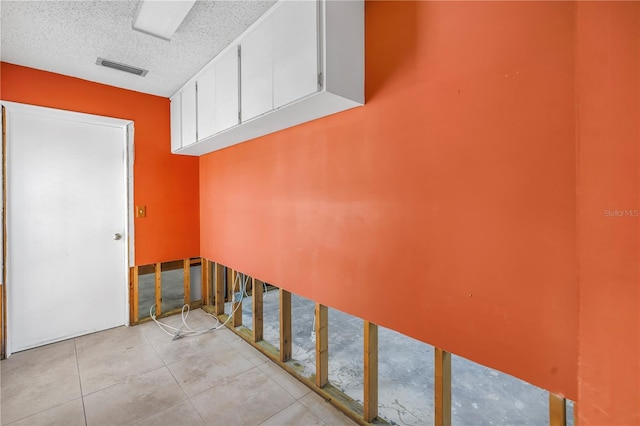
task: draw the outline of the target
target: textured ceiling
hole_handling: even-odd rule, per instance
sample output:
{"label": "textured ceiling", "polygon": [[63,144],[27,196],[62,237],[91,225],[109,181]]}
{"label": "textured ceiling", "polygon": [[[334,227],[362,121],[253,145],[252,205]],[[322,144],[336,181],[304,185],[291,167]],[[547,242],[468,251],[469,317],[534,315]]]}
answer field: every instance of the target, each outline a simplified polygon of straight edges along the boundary
{"label": "textured ceiling", "polygon": [[[164,40],[132,30],[132,21],[138,5],[138,0],[104,1],[21,1],[1,0],[0,4],[1,24],[0,59],[5,62],[58,73],[137,91],[167,97],[173,95],[181,86],[275,3],[274,1],[254,0],[246,1],[197,1],[170,41]],[[98,57],[150,70],[146,76],[142,77],[95,65]]]}

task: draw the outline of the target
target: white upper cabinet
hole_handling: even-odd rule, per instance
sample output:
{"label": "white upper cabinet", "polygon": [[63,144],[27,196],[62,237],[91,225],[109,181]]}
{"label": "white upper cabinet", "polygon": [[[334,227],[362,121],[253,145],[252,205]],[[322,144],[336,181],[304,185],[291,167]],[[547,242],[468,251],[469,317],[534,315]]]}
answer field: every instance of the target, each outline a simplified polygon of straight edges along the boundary
{"label": "white upper cabinet", "polygon": [[273,11],[273,79],[274,107],[277,108],[315,92],[318,90],[318,30],[317,25],[318,17],[317,13],[319,4],[315,1],[285,1]]}
{"label": "white upper cabinet", "polygon": [[215,84],[215,67],[211,67],[198,78],[197,83],[197,117],[198,141],[211,136],[216,133],[215,122],[215,101],[216,97]]}
{"label": "white upper cabinet", "polygon": [[273,18],[269,15],[261,24],[248,33],[241,43],[241,121],[246,121],[270,111],[273,109]]}
{"label": "white upper cabinet", "polygon": [[181,112],[181,94],[177,93],[170,101],[170,114],[171,136],[171,150],[176,151],[182,147],[181,136],[181,123],[182,119]]}
{"label": "white upper cabinet", "polygon": [[192,82],[185,86],[181,93],[181,118],[182,116],[181,127],[182,131],[181,133],[182,137],[181,144],[183,148],[195,143],[197,141],[196,92],[196,82]]}
{"label": "white upper cabinet", "polygon": [[172,136],[181,135],[181,141],[172,141],[172,151],[184,155],[201,155],[315,119],[363,105],[364,101],[364,0],[280,0],[185,85],[171,100],[180,100],[180,108],[172,102]]}
{"label": "white upper cabinet", "polygon": [[214,120],[215,124],[215,132],[217,133],[239,124],[239,69],[238,67],[239,61],[237,44],[228,49],[216,59],[214,64],[215,72]]}

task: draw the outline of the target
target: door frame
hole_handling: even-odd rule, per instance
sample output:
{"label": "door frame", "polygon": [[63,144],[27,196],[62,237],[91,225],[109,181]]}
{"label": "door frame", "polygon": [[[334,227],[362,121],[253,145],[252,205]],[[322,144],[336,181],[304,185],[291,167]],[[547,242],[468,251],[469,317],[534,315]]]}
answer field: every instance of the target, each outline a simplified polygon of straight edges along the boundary
{"label": "door frame", "polygon": [[122,212],[125,222],[125,247],[123,285],[125,305],[123,321],[126,326],[130,326],[129,307],[130,303],[129,284],[129,268],[134,265],[135,254],[134,221],[134,164],[135,160],[134,137],[134,122],[129,120],[25,104],[0,100],[2,108],[2,149],[0,153],[2,168],[2,182],[0,193],[2,200],[2,250],[1,262],[2,270],[2,293],[0,307],[0,320],[2,324],[0,328],[0,358],[10,357],[11,353],[11,337],[7,324],[10,320],[10,304],[11,284],[9,279],[10,255],[8,251],[8,242],[11,236],[7,226],[7,150],[9,143],[7,136],[10,125],[8,117],[14,112],[37,116],[119,128],[123,130],[124,137],[122,142],[125,149],[124,185],[123,192],[126,211]]}

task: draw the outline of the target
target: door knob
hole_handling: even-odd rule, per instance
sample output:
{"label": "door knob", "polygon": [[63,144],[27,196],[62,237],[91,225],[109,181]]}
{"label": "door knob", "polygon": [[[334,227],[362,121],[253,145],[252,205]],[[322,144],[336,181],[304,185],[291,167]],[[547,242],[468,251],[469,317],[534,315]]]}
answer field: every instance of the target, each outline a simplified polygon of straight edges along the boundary
{"label": "door knob", "polygon": [[120,240],[122,237],[123,236],[119,233],[115,233],[114,238],[114,240]]}

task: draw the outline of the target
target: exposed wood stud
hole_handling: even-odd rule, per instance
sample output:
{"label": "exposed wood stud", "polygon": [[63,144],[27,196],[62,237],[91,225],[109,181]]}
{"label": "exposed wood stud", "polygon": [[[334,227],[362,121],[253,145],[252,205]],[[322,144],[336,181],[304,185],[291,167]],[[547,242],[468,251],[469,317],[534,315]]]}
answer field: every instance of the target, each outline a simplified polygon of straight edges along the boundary
{"label": "exposed wood stud", "polygon": [[[362,404],[354,400],[340,390],[329,383],[322,388],[317,387],[314,378],[305,377],[301,373],[300,369],[295,364],[279,361],[279,350],[267,341],[255,342],[253,340],[251,330],[245,327],[229,328],[234,334],[245,341],[288,373],[297,379],[330,404],[334,406],[357,424],[364,426],[371,425],[363,420]],[[389,424],[384,420],[380,418],[375,420],[375,424],[379,424],[384,425]],[[212,307],[202,307],[206,312],[213,313]],[[219,319],[225,320],[227,316],[223,316]]]}
{"label": "exposed wood stud", "polygon": [[213,288],[214,272],[215,263],[211,261],[207,260],[205,265],[202,266],[202,268],[206,268],[207,272],[207,284],[208,282],[207,291],[207,299],[208,305],[213,305],[215,296]]}
{"label": "exposed wood stud", "polygon": [[291,359],[292,351],[292,343],[291,339],[292,335],[291,310],[291,293],[280,288],[279,301],[280,345],[280,358],[281,362],[285,362]]}
{"label": "exposed wood stud", "polygon": [[135,324],[139,322],[139,271],[138,266],[135,266],[131,268],[132,270],[132,277],[131,281],[132,285],[132,295],[131,299],[132,315],[131,322]]}
{"label": "exposed wood stud", "polygon": [[184,304],[190,304],[190,275],[191,263],[190,259],[184,259]]}
{"label": "exposed wood stud", "polygon": [[246,285],[246,294],[252,295],[253,283],[253,279],[249,279]]}
{"label": "exposed wood stud", "polygon": [[229,302],[232,301],[233,284],[234,280],[232,269],[227,267],[225,270],[226,284],[226,292],[225,301]]}
{"label": "exposed wood stud", "polygon": [[129,272],[128,276],[128,280],[129,302],[129,320],[130,324],[135,324],[134,320],[133,303],[134,294],[133,283],[133,267],[130,267],[128,271]]}
{"label": "exposed wood stud", "polygon": [[263,289],[262,281],[253,278],[252,283],[252,289],[258,289],[257,291],[253,291],[252,298],[253,299],[252,304],[252,317],[253,325],[252,323],[253,338],[254,342],[263,341],[263,294],[262,287]]}
{"label": "exposed wood stud", "polygon": [[566,426],[566,399],[560,395],[549,393],[549,426]]}
{"label": "exposed wood stud", "polygon": [[451,354],[436,347],[434,351],[435,355],[435,404],[435,426],[451,426]]}
{"label": "exposed wood stud", "polygon": [[217,262],[215,265],[215,278],[214,282],[215,288],[215,314],[220,315],[224,314],[225,308],[224,283],[225,267]]}
{"label": "exposed wood stud", "polygon": [[140,275],[155,274],[155,264],[149,264],[147,265],[139,265],[138,268],[138,274]]}
{"label": "exposed wood stud", "polygon": [[315,330],[316,336],[316,386],[320,388],[324,387],[328,382],[328,308],[325,306],[317,303],[315,309],[315,322],[316,326]]}
{"label": "exposed wood stud", "polygon": [[378,326],[368,321],[364,321],[364,413],[364,420],[371,423],[378,415]]}
{"label": "exposed wood stud", "polygon": [[183,269],[184,267],[184,260],[176,260],[174,261],[170,261],[162,262],[161,265],[161,270],[164,271],[170,271],[174,270]]}
{"label": "exposed wood stud", "polygon": [[[233,327],[238,327],[242,325],[242,302],[235,302],[235,300],[232,304],[232,310],[233,316],[232,323]],[[231,274],[232,278],[231,294],[233,299],[233,293],[234,291],[238,292],[242,291],[241,280],[242,282],[243,276],[239,272],[232,270]],[[238,287],[234,288],[237,279],[238,283]]]}
{"label": "exposed wood stud", "polygon": [[211,294],[210,290],[211,286],[210,267],[210,261],[203,258],[201,264],[201,268],[202,290],[201,289],[202,297],[202,305],[211,305],[212,301],[211,300]]}
{"label": "exposed wood stud", "polygon": [[155,292],[156,310],[155,315],[159,317],[162,313],[162,296],[161,277],[162,273],[161,272],[161,263],[155,263]]}

